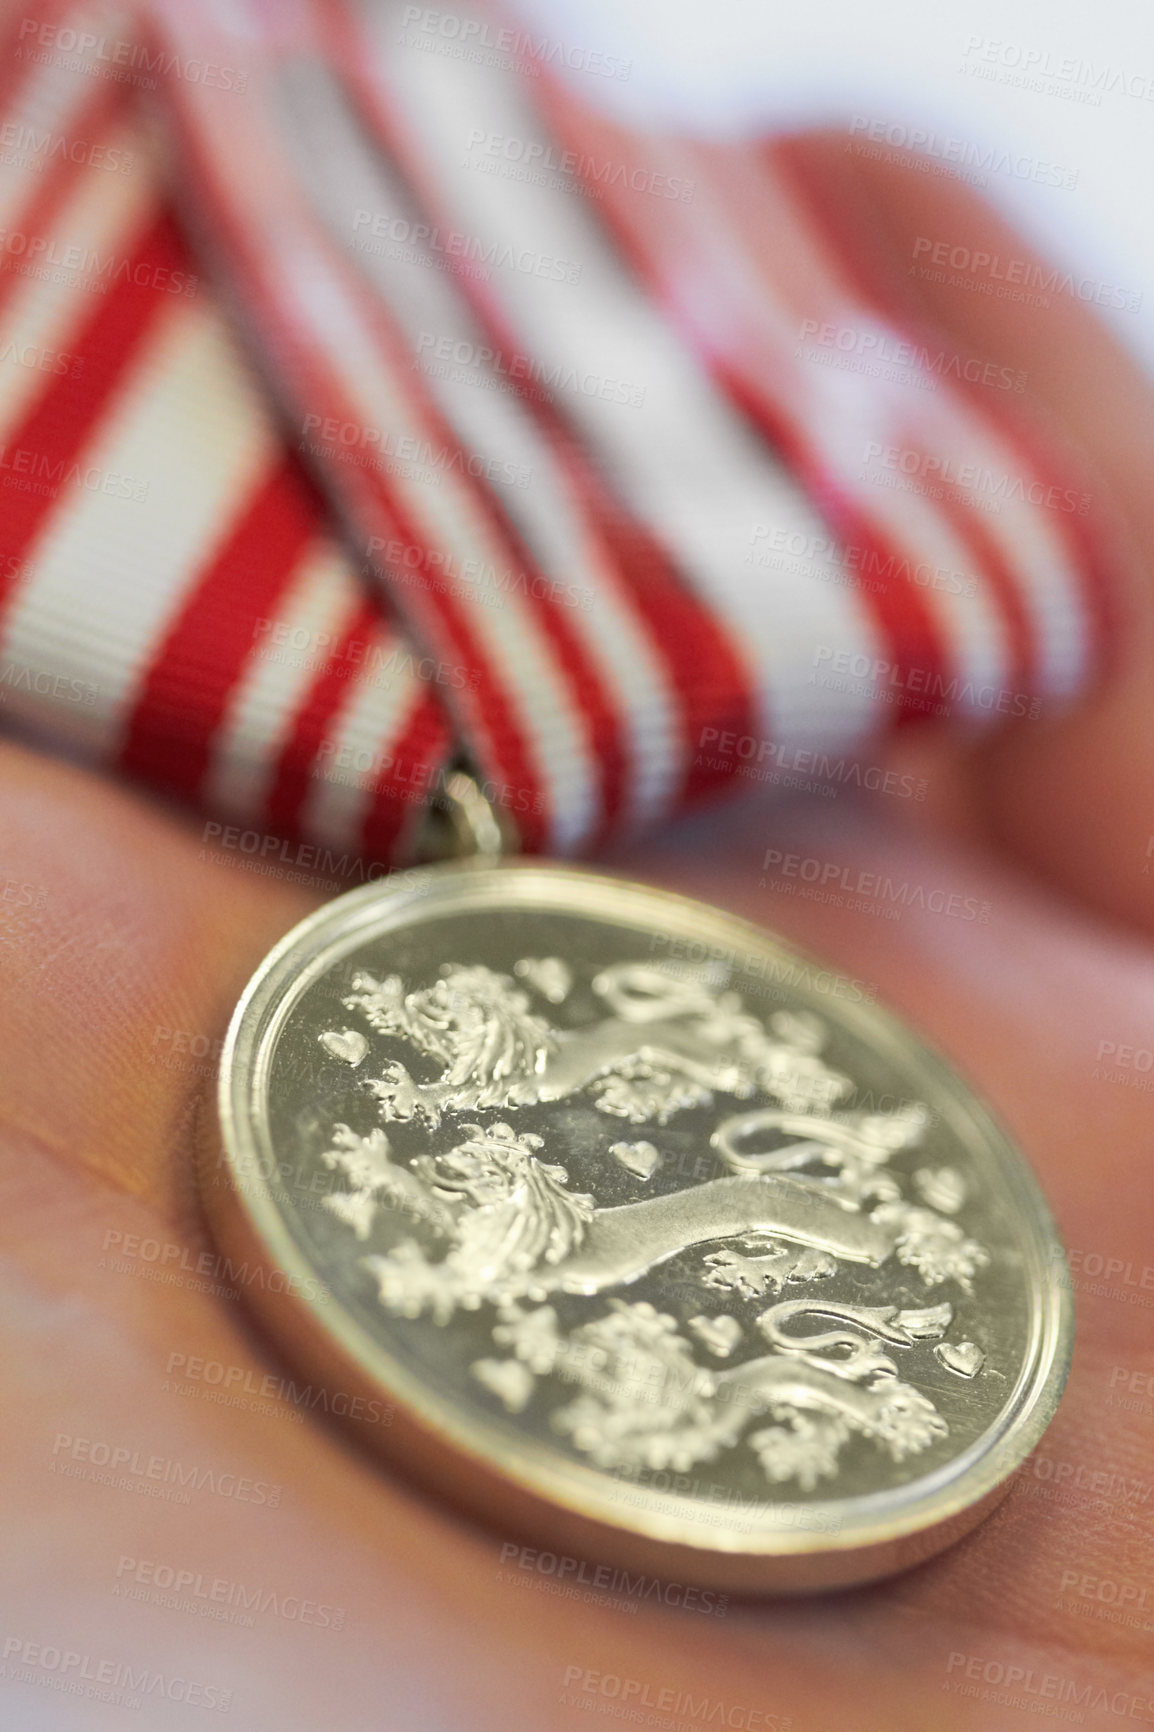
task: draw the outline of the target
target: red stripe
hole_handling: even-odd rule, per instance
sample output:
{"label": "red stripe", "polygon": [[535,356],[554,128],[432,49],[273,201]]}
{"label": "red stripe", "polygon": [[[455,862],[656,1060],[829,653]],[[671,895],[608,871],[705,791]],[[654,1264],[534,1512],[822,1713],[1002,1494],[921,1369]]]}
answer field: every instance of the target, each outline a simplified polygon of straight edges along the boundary
{"label": "red stripe", "polygon": [[1035,692],[1038,688],[1038,647],[1021,588],[1015,577],[1008,557],[975,510],[943,488],[937,506],[955,533],[975,557],[987,580],[1001,611],[1007,634],[1010,656],[1008,674],[1017,692]]}
{"label": "red stripe", "polygon": [[[731,771],[702,768],[697,750],[704,727],[710,726],[747,733],[753,730],[755,707],[747,670],[713,612],[703,607],[678,572],[667,550],[629,512],[588,459],[569,418],[555,404],[526,391],[520,401],[548,439],[619,582],[625,605],[633,604],[680,703],[685,762],[682,795],[688,798],[730,778]],[[357,30],[341,0],[323,0],[322,7],[342,56],[352,92],[380,148],[398,166],[422,206],[450,227],[452,218],[442,207],[437,187],[389,105],[386,94],[367,76]],[[461,276],[454,285],[500,352],[519,349],[517,334],[507,320],[498,296],[480,279]]]}
{"label": "red stripe", "polygon": [[[478,671],[478,688],[453,694],[462,715],[463,731],[479,752],[486,771],[512,786],[517,795],[517,818],[524,847],[541,848],[550,828],[549,795],[532,766],[505,687],[463,614],[426,579],[411,588],[403,581],[395,586],[397,599],[417,624],[420,635],[435,646],[443,658]],[[211,123],[202,135],[196,109],[197,92],[183,85],[173,86],[174,105],[184,140],[185,156],[220,231],[228,237],[230,256],[243,266],[239,284],[267,331],[270,325],[281,377],[290,379],[310,408],[343,421],[358,419],[322,350],[288,318],[270,273],[273,266],[254,239],[253,231],[232,206],[230,187],[217,175],[210,141]],[[364,469],[335,467],[326,478],[330,488],[343,501],[349,516],[383,543],[393,540],[418,552],[424,573],[436,573],[437,565],[380,476]],[[410,568],[402,566],[397,575],[404,581]]]}
{"label": "red stripe", "polygon": [[[481,496],[482,514],[488,517],[509,550],[510,564],[527,578],[528,598],[553,648],[556,660],[567,678],[570,694],[581,720],[600,789],[600,818],[585,845],[600,846],[612,831],[624,802],[626,759],[621,718],[591,652],[568,620],[563,609],[549,598],[547,582],[500,503],[485,492]],[[542,594],[534,593],[537,580],[545,585]]]}
{"label": "red stripe", "polygon": [[[509,783],[516,797],[516,814],[523,847],[530,853],[544,848],[550,826],[549,791],[534,768],[505,687],[463,611],[456,610],[450,597],[439,594],[435,578],[425,578],[416,586],[426,624],[425,634],[444,646],[444,659],[478,673],[476,690],[454,694],[462,712],[462,732],[479,751],[486,771]],[[350,515],[384,542],[397,541],[403,549],[416,549],[425,574],[438,570],[433,549],[417,534],[383,475],[353,468],[347,477],[332,476],[334,488],[344,482],[351,499]],[[344,420],[351,416],[338,386],[329,374],[330,394],[315,397]],[[400,566],[396,588],[402,595],[408,567]],[[393,592],[387,565],[381,564],[387,590]]]}
{"label": "red stripe", "polygon": [[[70,467],[77,463],[164,307],[172,305],[172,297],[148,285],[153,270],[181,268],[184,256],[167,211],[156,220],[127,260],[128,272],[115,283],[74,340],[74,349],[83,362],[79,377],[57,377],[0,451],[0,461],[11,470],[25,452],[32,472],[65,482]],[[44,524],[57,510],[57,498],[13,491],[5,499],[0,543],[4,557],[0,565],[0,605],[8,599],[14,573]],[[144,283],[136,281],[143,270]]]}
{"label": "red stripe", "polygon": [[[11,109],[21,84],[30,80],[39,69],[30,56],[38,50],[35,36],[21,36],[21,27],[27,19],[29,9],[13,5],[9,8],[13,27],[5,33],[0,50],[0,113]],[[38,32],[46,25],[50,26],[64,16],[67,9],[66,0],[45,0],[35,8],[34,19]],[[50,58],[53,50],[45,49]]]}
{"label": "red stripe", "polygon": [[[806,140],[781,139],[765,145],[777,172],[786,174],[821,230],[823,243],[834,256],[847,281],[861,300],[891,322],[900,317],[902,327],[915,341],[928,348],[956,339],[932,323],[911,294],[902,291],[900,274],[884,270],[876,248],[870,252],[863,242],[868,234],[868,211],[852,194],[847,204],[843,193],[814,170],[801,152]],[[1116,573],[1111,568],[1113,536],[1092,513],[1080,518],[1063,516],[1053,526],[1070,551],[1094,640],[1092,647],[1101,679],[1117,662],[1121,649],[1119,638],[1122,617]],[[1072,449],[1057,450],[1058,430],[1048,427],[1047,438],[1022,403],[1000,402],[995,421],[980,383],[959,377],[954,388],[981,420],[994,420],[1000,438],[1017,447],[1038,475],[1074,491],[1085,491],[1086,476]]]}
{"label": "red stripe", "polygon": [[326,738],[353,685],[347,674],[354,662],[351,646],[362,642],[379,626],[379,612],[367,598],[355,611],[297,713],[279,759],[266,803],[266,815],[271,828],[286,835],[296,835],[300,829],[300,812],[313,777],[316,757],[322,741]]}
{"label": "red stripe", "polygon": [[[53,222],[83,176],[95,172],[85,161],[74,162],[65,153],[51,160],[48,170],[36,176],[32,195],[23,209],[9,213],[6,226],[11,232],[24,234],[31,243],[46,239]],[[92,138],[103,131],[105,141],[113,129],[111,122],[119,118],[125,108],[126,87],[113,84],[100,86],[78,116],[79,136]],[[29,262],[29,253],[11,254],[0,263],[0,311],[28,280],[17,269],[22,262]]]}
{"label": "red stripe", "polygon": [[[599,847],[612,835],[626,800],[627,753],[620,714],[597,664],[557,603],[530,591],[530,597],[580,707],[591,754],[601,776],[602,818],[589,843]],[[435,188],[408,147],[407,135],[384,106],[382,96],[364,76],[359,33],[345,6],[334,0],[321,0],[318,10],[324,17],[350,80],[352,91],[380,146],[397,165],[426,210],[439,208]],[[602,541],[614,512],[590,466],[584,460],[563,418],[552,406],[535,401],[531,393],[522,400],[553,446],[553,454],[585,501],[585,512]],[[412,373],[410,348],[391,323],[386,327],[378,304],[373,301],[369,312],[402,385],[419,403],[424,417],[437,428],[447,447],[462,448],[433,395]],[[543,575],[504,507],[489,488],[476,488],[482,512],[530,581]],[[462,275],[454,284],[500,347],[517,347],[495,299],[477,282]],[[648,552],[654,565],[659,556],[654,544]]]}
{"label": "red stripe", "polygon": [[451,737],[441,705],[429,690],[422,690],[416,697],[403,731],[396,737],[394,748],[373,789],[371,805],[363,825],[361,841],[363,852],[372,860],[392,861],[410,856],[412,850],[406,845],[411,832],[419,825],[429,794],[435,786],[435,772],[447,758]]}
{"label": "red stripe", "polygon": [[197,795],[209,766],[212,745],[234,688],[257,645],[256,622],[274,611],[311,539],[319,532],[322,519],[318,497],[294,455],[285,452],[252,494],[204,569],[160,645],[141,687],[128,727],[119,763],[122,769],[190,797]]}
{"label": "red stripe", "polygon": [[[601,842],[620,812],[623,800],[625,757],[620,718],[596,662],[568,620],[564,609],[549,597],[548,584],[506,508],[489,485],[466,477],[468,453],[431,393],[411,368],[411,354],[392,316],[368,290],[358,273],[351,280],[367,323],[376,337],[378,350],[419,423],[435,445],[461,463],[461,486],[470,492],[479,514],[499,541],[514,572],[526,579],[526,597],[552,646],[557,661],[567,678],[574,703],[584,725],[590,752],[601,782],[601,822],[589,842]],[[388,493],[387,482],[381,477],[381,488]],[[537,594],[536,580],[543,585]]]}
{"label": "red stripe", "polygon": [[[703,248],[693,246],[691,231],[672,266],[663,261],[660,244],[668,250],[670,216],[647,209],[651,200],[633,198],[614,180],[592,204],[638,279],[664,308],[736,408],[797,476],[815,505],[840,536],[858,547],[884,572],[896,552],[870,517],[844,493],[839,481],[812,446],[805,429],[766,388],[753,368],[732,362],[713,330],[704,330],[683,293],[687,274],[696,281]],[[857,591],[903,675],[917,668],[933,683],[944,673],[944,652],[936,621],[919,592],[889,580],[884,588],[865,591],[855,573]],[[587,167],[593,156],[590,141],[629,163],[636,140],[633,134],[581,108],[560,87],[554,86],[556,112]],[[903,678],[901,700],[890,713],[898,723],[920,714],[919,700]],[[692,225],[692,213],[678,206],[680,221]],[[739,234],[732,237],[739,257],[744,253]],[[659,218],[661,225],[655,242],[651,225]]]}
{"label": "red stripe", "polygon": [[598,489],[599,496],[589,498],[586,507],[604,536],[628,595],[644,623],[647,640],[663,662],[680,705],[683,758],[681,787],[673,794],[687,801],[732,781],[732,767],[717,768],[713,755],[701,753],[703,731],[711,727],[745,736],[757,733],[756,707],[747,672],[726,632],[676,576],[665,551],[651,534]]}
{"label": "red stripe", "polygon": [[[946,484],[935,499],[936,512],[967,550],[972,568],[981,571],[991,599],[1001,613],[1010,654],[1007,676],[1015,681],[1018,690],[1032,686],[1037,668],[1037,646],[1022,587],[1010,553],[1001,545],[987,523],[966,499]],[[779,174],[771,150],[754,146],[754,172],[746,187],[752,186],[752,199],[746,201],[756,209],[758,184],[766,180],[770,186],[782,186],[788,199],[797,194],[791,176]],[[823,256],[820,230],[810,221],[808,235],[816,239],[817,270],[827,277],[831,286],[841,297],[845,287],[838,281],[840,265]],[[917,430],[903,429],[904,443],[930,459],[937,448],[927,444]],[[950,405],[947,393],[947,404],[955,422],[953,436],[964,430],[965,404]],[[737,209],[734,220],[738,233],[742,233],[748,210]],[[803,226],[808,222],[804,201],[799,201],[797,222]],[[892,322],[886,309],[878,308],[884,326]],[[755,249],[752,262],[759,263]]]}
{"label": "red stripe", "polygon": [[[870,517],[846,492],[811,444],[805,430],[767,390],[755,370],[731,362],[711,330],[706,332],[685,304],[677,278],[668,276],[644,222],[635,220],[625,195],[612,184],[596,205],[635,274],[665,308],[736,408],[794,472],[817,508],[843,540],[862,549],[864,559],[877,566],[883,587],[864,589],[855,572],[855,587],[901,673],[901,700],[890,713],[898,724],[923,714],[924,702],[911,687],[935,686],[945,673],[945,654],[936,619],[918,591],[883,575],[895,559],[895,550]],[[578,145],[584,141],[585,115],[576,116],[566,103],[566,121]],[[615,147],[627,158],[633,139],[621,131]],[[606,122],[596,120],[594,137],[606,129]],[[916,669],[921,677],[911,683],[907,676]],[[685,248],[685,258],[693,258],[692,248]]]}
{"label": "red stripe", "polygon": [[[478,687],[452,693],[450,700],[459,712],[463,734],[473,743],[486,773],[510,784],[517,796],[515,816],[526,849],[541,849],[551,830],[550,795],[530,761],[522,732],[515,722],[508,691],[463,614],[427,580],[411,589],[403,581],[409,570],[402,566],[397,574],[402,581],[388,586],[417,627],[417,634],[442,657],[478,672]],[[184,160],[219,231],[227,238],[229,256],[241,266],[238,285],[267,334],[277,359],[279,376],[289,381],[297,400],[307,403],[311,411],[343,421],[358,420],[321,348],[287,316],[273,276],[276,261],[265,256],[252,228],[233,207],[231,189],[217,172],[207,133],[202,134],[195,105],[202,93],[178,82],[170,90],[184,145]],[[358,468],[333,465],[325,480],[362,534],[416,548],[428,574],[438,569],[379,474]]]}
{"label": "red stripe", "polygon": [[[843,490],[838,479],[826,470],[793,429],[749,380],[714,362],[720,381],[735,403],[770,443],[778,447],[820,512],[844,544],[861,550],[860,564],[854,571],[856,590],[872,617],[900,674],[900,700],[888,711],[897,726],[925,717],[925,691],[938,689],[948,677],[947,660],[937,621],[919,592],[895,574],[902,559],[872,520]],[[870,589],[860,587],[864,573],[870,573]],[[911,682],[911,671],[920,676]]]}
{"label": "red stripe", "polygon": [[[1118,533],[1106,510],[1080,514],[1052,513],[1054,533],[1066,544],[1080,587],[1092,637],[1090,648],[1094,674],[1100,684],[1121,665],[1123,620],[1122,589],[1118,573],[1124,559],[1129,557],[1120,547]],[[1000,407],[1005,423],[998,431],[1021,451],[1029,468],[1070,493],[1085,493],[1090,479],[1077,453],[1066,444],[1066,437],[1055,425],[1047,428],[1047,437],[1021,406],[1007,403]],[[982,387],[963,381],[964,391],[975,395]]]}
{"label": "red stripe", "polygon": [[[423,576],[416,588],[426,629],[423,635],[442,646],[442,659],[478,673],[477,688],[453,693],[463,713],[462,732],[479,748],[487,770],[510,785],[517,797],[517,819],[526,852],[543,848],[549,825],[549,794],[533,766],[505,688],[463,611],[437,590],[435,576]],[[378,472],[352,468],[338,475],[334,464],[330,482],[335,492],[346,491],[349,516],[387,546],[392,540],[406,550],[415,548],[421,563],[414,569],[427,575],[440,569],[431,547],[416,532],[384,476]],[[315,379],[325,378],[328,390],[308,390],[308,398],[342,421],[356,418],[329,369],[319,362],[311,370]],[[388,593],[404,594],[408,567],[402,564],[397,573],[402,582],[391,584],[387,565],[380,563]]]}

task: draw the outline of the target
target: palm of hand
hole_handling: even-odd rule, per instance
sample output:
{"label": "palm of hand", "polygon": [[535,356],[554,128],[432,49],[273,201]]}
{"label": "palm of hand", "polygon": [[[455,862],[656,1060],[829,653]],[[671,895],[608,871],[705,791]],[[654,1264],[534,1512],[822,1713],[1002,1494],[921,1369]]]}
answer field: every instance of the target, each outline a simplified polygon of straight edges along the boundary
{"label": "palm of hand", "polygon": [[[190,1178],[194,1122],[210,1088],[211,1047],[248,972],[309,903],[298,893],[206,860],[192,825],[154,813],[132,796],[10,748],[1,762],[7,823],[0,874],[8,889],[4,1050],[5,1284],[8,1637],[60,1648],[235,1692],[234,1710],[247,1726],[314,1729],[338,1706],[346,1726],[582,1726],[586,1674],[637,1681],[636,1700],[677,1691],[817,1727],[1015,1726],[1022,1709],[945,1692],[989,1661],[1108,1692],[1143,1696],[1141,1624],[1094,1618],[1098,1582],[1144,1585],[1150,1572],[1145,1518],[1147,1403],[1111,1404],[1148,1361],[1148,1235],[1141,1211],[1147,1095],[1102,1075],[1100,1043],[1141,1046],[1154,989],[1150,958],[1091,915],[1064,906],[984,850],[947,851],[941,839],[858,809],[814,814],[748,806],[685,825],[623,865],[762,921],[871,983],[971,1075],[1028,1149],[1066,1236],[1088,1272],[1113,1258],[1111,1283],[1080,1282],[1078,1347],[1069,1392],[1042,1448],[1051,1479],[1022,1475],[999,1513],[953,1551],[897,1580],[823,1601],[731,1605],[724,1619],[646,1604],[634,1615],[533,1589],[542,1578],[506,1545],[405,1486],[328,1425],[274,1395],[284,1368],[215,1280]],[[990,906],[982,924],[910,909],[897,924],[777,895],[759,885],[766,841],[950,889]],[[157,1460],[210,1470],[207,1486],[180,1503]],[[196,1363],[232,1369],[233,1406],[220,1401]],[[156,1694],[142,1723],[168,1726],[187,1710]],[[91,1703],[86,1725],[112,1724],[125,1710]],[[6,1682],[5,1692],[44,1702],[45,1692]]]}
{"label": "palm of hand", "polygon": [[[697,1723],[729,1726],[893,1732],[1017,1728],[1031,1705],[1082,1701],[1089,1723],[1154,1722],[1150,1670],[1150,1325],[1154,1277],[1146,1146],[1154,1110],[1133,1055],[1150,1049],[1154,954],[1124,926],[1151,929],[1146,861],[1154,776],[1149,740],[1154,503],[1145,469],[1154,420],[1146,387],[1078,306],[1035,315],[928,287],[922,312],[961,345],[1028,371],[1035,400],[1092,456],[1131,534],[1129,629],[1109,691],[1070,722],[1020,730],[973,767],[931,742],[916,763],[932,789],[922,824],[833,801],[816,815],[750,805],[686,824],[619,864],[772,926],[877,991],[958,1064],[1025,1146],[1076,1261],[1078,1338],[1069,1390],[1039,1456],[992,1519],[944,1556],[889,1582],[819,1601],[731,1605],[724,1619],[645,1601],[634,1613],[534,1589],[552,1584],[506,1542],[412,1491],[337,1431],[275,1397],[282,1366],[216,1279],[190,1172],[197,1115],[209,1103],[212,1048],[252,967],[311,903],[299,893],[204,859],[195,828],[115,788],[8,747],[0,755],[0,1025],[5,1447],[4,1646],[0,1700],[23,1725],[119,1726],[126,1711],[101,1684],[125,1665],[148,1685],[139,1725],[186,1725],[189,1704],[224,1706],[250,1732],[453,1728],[561,1732],[589,1725],[586,1708],[694,1700]],[[802,143],[797,156],[867,273],[887,270],[895,295],[917,233],[1014,252],[1019,242],[951,184],[847,159],[838,138]],[[759,863],[770,844],[941,887],[989,909],[985,922],[909,908],[897,923],[762,890]],[[170,1463],[206,1482],[186,1503],[171,1500]],[[89,1691],[75,1710],[55,1687]]]}

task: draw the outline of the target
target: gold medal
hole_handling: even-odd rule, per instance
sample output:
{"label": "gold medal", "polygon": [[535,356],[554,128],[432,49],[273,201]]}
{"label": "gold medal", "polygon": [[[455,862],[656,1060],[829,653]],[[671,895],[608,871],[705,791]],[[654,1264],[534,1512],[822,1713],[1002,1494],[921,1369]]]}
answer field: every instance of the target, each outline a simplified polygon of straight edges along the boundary
{"label": "gold medal", "polygon": [[757,927],[691,900],[564,866],[480,860],[422,870],[339,897],[293,930],[258,969],[232,1020],[219,1077],[221,1133],[203,1159],[203,1194],[224,1250],[269,1270],[257,1303],[284,1350],[313,1380],[390,1406],[380,1443],[409,1472],[484,1519],[552,1548],[736,1592],[809,1590],[871,1580],[929,1556],[974,1526],[999,1498],[1052,1417],[1067,1374],[1073,1327],[1062,1252],[1030,1169],[960,1078],[886,1012],[821,990],[829,975]]}

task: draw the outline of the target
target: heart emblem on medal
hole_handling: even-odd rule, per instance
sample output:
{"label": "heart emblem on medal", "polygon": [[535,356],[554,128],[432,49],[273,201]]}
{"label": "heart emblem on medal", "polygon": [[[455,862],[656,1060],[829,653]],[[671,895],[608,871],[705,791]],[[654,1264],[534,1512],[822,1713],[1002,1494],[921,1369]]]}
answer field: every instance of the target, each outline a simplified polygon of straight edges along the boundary
{"label": "heart emblem on medal", "polygon": [[609,1152],[626,1170],[642,1181],[648,1180],[660,1164],[660,1153],[649,1141],[640,1141],[632,1144],[619,1142],[611,1146]]}
{"label": "heart emblem on medal", "polygon": [[516,1413],[523,1410],[534,1388],[534,1379],[530,1371],[517,1360],[481,1360],[472,1367],[473,1374],[489,1391],[500,1399],[508,1411]]}
{"label": "heart emblem on medal", "polygon": [[699,1316],[689,1320],[688,1326],[711,1353],[722,1358],[728,1357],[742,1338],[742,1327],[736,1319],[727,1314],[712,1318]]}
{"label": "heart emblem on medal", "polygon": [[919,1169],[914,1175],[914,1183],[924,1201],[934,1208],[948,1214],[956,1214],[966,1200],[966,1186],[961,1176],[954,1168],[944,1167],[939,1169]]}
{"label": "heart emblem on medal", "polygon": [[514,966],[514,973],[539,992],[552,1004],[560,1004],[570,991],[573,981],[572,971],[564,961],[556,957],[518,960]]}
{"label": "heart emblem on medal", "polygon": [[368,1050],[368,1041],[359,1031],[346,1029],[341,1031],[326,1031],[319,1036],[320,1043],[331,1055],[354,1068],[362,1062]]}
{"label": "heart emblem on medal", "polygon": [[972,1341],[958,1343],[940,1343],[934,1348],[935,1355],[944,1366],[958,1375],[967,1378],[972,1378],[980,1369],[984,1361],[984,1353]]}

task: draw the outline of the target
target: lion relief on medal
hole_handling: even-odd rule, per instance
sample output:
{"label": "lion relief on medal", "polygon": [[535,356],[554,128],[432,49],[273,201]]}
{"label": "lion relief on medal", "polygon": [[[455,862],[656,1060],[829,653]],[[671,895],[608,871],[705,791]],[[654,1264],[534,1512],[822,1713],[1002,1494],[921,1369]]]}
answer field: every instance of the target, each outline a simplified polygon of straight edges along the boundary
{"label": "lion relief on medal", "polygon": [[[956,1291],[966,1296],[990,1256],[957,1219],[967,1202],[965,1180],[953,1167],[916,1168],[908,1197],[890,1158],[920,1145],[929,1117],[916,1103],[886,1113],[840,1109],[854,1083],[822,1058],[827,1031],[814,1014],[779,1010],[763,1023],[710,973],[625,961],[597,972],[588,984],[602,1012],[576,1027],[557,1027],[550,1014],[574,989],[573,969],[556,958],[521,958],[508,976],[481,965],[446,964],[431,986],[355,972],[343,1004],[361,1026],[324,1031],[321,1045],[353,1070],[375,1102],[380,1124],[365,1135],[336,1124],[322,1158],[346,1186],[323,1201],[352,1236],[388,1313],[447,1324],[456,1312],[491,1308],[493,1355],[473,1362],[474,1379],[511,1413],[525,1410],[543,1379],[559,1379],[572,1393],[550,1412],[551,1426],[599,1468],[687,1468],[739,1446],[751,1449],[771,1485],[792,1481],[806,1491],[837,1475],[839,1450],[856,1433],[901,1462],[949,1434],[931,1398],[901,1377],[901,1357],[927,1342],[939,1367],[965,1381],[981,1375],[984,1357],[974,1342],[949,1340]],[[545,1131],[518,1129],[518,1109],[577,1098],[634,1133],[605,1130],[604,1174],[625,1175],[640,1194],[610,1207],[572,1184]],[[663,1165],[662,1130],[689,1108],[716,1110],[709,1142],[718,1175],[680,1190],[645,1191]],[[685,1323],[628,1293],[631,1285],[675,1256],[696,1258],[695,1311]],[[830,1277],[853,1266],[899,1271],[901,1293],[924,1288],[925,1304],[849,1304],[829,1293]],[[421,1128],[429,1147],[408,1159],[396,1158],[387,1127],[404,1121]],[[409,1223],[412,1232],[384,1252],[371,1245],[380,1220]],[[565,1330],[556,1307],[562,1295],[589,1301],[589,1319]],[[412,1056],[374,1062],[374,1036]]]}

